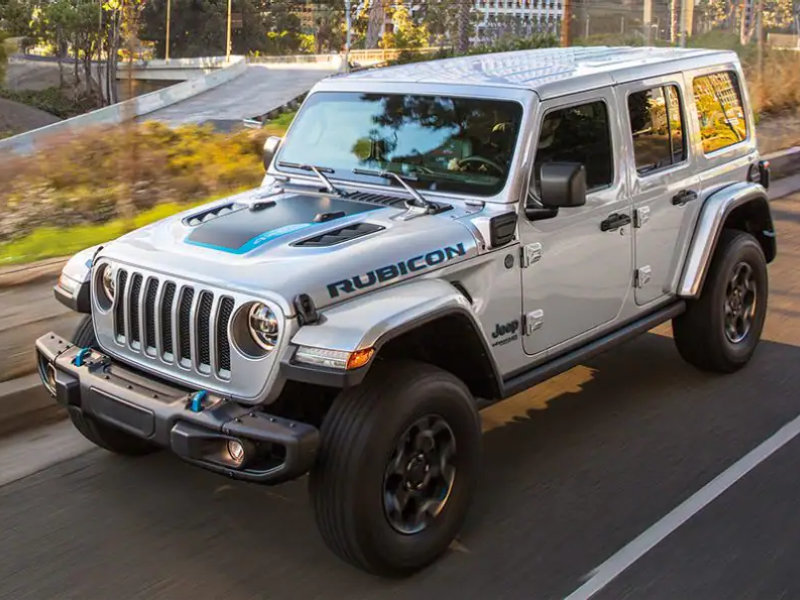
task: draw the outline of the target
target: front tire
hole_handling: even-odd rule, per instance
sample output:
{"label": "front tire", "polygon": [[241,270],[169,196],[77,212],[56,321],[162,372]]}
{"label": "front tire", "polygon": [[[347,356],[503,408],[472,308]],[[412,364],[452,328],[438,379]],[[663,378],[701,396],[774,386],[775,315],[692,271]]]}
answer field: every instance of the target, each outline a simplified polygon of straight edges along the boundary
{"label": "front tire", "polygon": [[346,561],[369,572],[384,575],[405,575],[424,567],[445,552],[463,524],[477,479],[480,458],[481,434],[479,418],[473,398],[464,384],[451,374],[427,364],[409,361],[394,361],[376,365],[360,386],[342,392],[327,415],[321,429],[322,441],[318,461],[311,474],[310,489],[317,522],[323,538],[332,550]]}
{"label": "front tire", "polygon": [[741,368],[749,362],[759,342],[767,311],[768,285],[766,261],[762,248],[752,235],[738,230],[725,229],[721,234],[700,298],[690,303],[685,313],[673,320],[674,339],[680,354],[689,363],[703,370],[725,373],[731,373]]}
{"label": "front tire", "polygon": [[[68,408],[68,414],[73,424],[83,436],[96,445],[113,453],[130,456],[136,456],[145,455],[158,450],[157,446],[96,419],[75,408]],[[72,343],[81,348],[97,348],[97,341],[91,316],[85,316],[76,329],[72,337]]]}

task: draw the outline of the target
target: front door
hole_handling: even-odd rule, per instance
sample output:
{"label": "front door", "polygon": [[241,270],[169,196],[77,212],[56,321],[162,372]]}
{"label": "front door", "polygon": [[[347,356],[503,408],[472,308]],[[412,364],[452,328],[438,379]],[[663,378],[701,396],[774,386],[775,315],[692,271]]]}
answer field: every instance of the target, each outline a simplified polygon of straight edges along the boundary
{"label": "front door", "polygon": [[614,96],[611,90],[580,93],[543,103],[538,132],[538,140],[529,194],[536,198],[538,174],[542,164],[549,161],[583,162],[587,175],[587,198],[585,206],[561,209],[554,218],[539,220],[521,219],[520,231],[523,250],[523,298],[523,311],[525,315],[524,350],[529,355],[560,352],[584,334],[589,335],[612,323],[619,314],[632,283],[632,264],[631,207],[627,194],[624,173],[625,163],[614,155],[621,142]]}
{"label": "front door", "polygon": [[655,301],[669,294],[675,271],[680,268],[682,242],[689,235],[699,209],[699,180],[691,163],[686,133],[686,112],[681,73],[626,85],[619,88],[620,103],[626,109],[622,119],[627,145],[635,166],[630,172],[630,187],[634,210],[635,266],[635,300],[639,306]]}

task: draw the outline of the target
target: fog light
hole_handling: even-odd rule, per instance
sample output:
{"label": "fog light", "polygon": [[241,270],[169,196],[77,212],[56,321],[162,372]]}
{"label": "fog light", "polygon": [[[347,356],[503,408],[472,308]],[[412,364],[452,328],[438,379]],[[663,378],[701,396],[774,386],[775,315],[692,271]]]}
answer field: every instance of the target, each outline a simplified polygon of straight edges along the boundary
{"label": "fog light", "polygon": [[245,457],[245,449],[242,443],[237,440],[229,440],[227,443],[227,450],[230,457],[237,467],[243,464]]}

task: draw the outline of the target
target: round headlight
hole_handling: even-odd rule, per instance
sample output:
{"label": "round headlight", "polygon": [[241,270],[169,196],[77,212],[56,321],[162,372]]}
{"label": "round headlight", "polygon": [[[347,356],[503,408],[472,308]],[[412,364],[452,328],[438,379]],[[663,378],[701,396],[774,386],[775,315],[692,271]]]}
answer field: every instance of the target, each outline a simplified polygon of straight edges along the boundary
{"label": "round headlight", "polygon": [[266,351],[270,351],[274,349],[278,340],[279,324],[278,319],[274,312],[267,306],[261,303],[255,303],[249,311],[248,322],[251,335],[256,344]]}
{"label": "round headlight", "polygon": [[103,292],[110,301],[114,301],[116,286],[115,275],[112,268],[109,264],[102,265],[101,282]]}

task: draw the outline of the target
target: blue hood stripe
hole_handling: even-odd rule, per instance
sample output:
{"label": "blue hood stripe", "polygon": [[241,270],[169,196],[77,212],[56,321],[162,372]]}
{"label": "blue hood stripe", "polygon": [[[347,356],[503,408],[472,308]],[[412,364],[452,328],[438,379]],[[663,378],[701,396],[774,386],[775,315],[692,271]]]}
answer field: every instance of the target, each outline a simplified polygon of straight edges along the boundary
{"label": "blue hood stripe", "polygon": [[187,237],[184,241],[188,244],[239,255],[248,253],[254,250],[268,242],[283,236],[311,226],[318,223],[298,223],[284,226],[267,232],[262,233],[246,242],[238,248],[232,248],[196,241]]}

